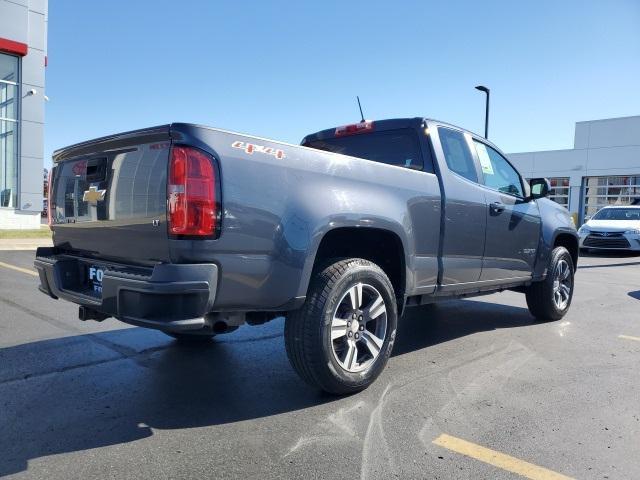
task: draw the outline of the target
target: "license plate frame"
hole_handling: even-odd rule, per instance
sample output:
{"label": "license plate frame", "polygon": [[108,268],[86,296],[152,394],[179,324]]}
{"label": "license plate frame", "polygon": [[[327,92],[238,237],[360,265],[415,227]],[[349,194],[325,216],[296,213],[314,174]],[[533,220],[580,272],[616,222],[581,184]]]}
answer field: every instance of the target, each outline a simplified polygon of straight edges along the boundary
{"label": "license plate frame", "polygon": [[102,292],[104,272],[106,269],[105,265],[90,263],[85,263],[84,274],[84,281],[86,288],[86,292],[93,297],[100,298],[102,297]]}

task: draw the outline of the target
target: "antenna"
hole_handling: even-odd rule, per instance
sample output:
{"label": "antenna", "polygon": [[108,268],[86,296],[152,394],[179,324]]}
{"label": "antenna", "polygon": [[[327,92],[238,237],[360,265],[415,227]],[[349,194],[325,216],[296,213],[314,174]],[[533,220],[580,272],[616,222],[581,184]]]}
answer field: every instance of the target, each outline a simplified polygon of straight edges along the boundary
{"label": "antenna", "polygon": [[356,96],[361,116],[361,122],[364,123],[365,121],[365,120],[362,109],[360,101],[359,96]]}

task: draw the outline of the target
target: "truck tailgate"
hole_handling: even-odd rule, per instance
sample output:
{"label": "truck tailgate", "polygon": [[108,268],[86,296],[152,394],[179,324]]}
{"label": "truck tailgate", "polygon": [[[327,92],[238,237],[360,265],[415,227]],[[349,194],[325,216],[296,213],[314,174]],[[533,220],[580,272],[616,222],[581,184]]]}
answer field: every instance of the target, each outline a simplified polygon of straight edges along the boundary
{"label": "truck tailgate", "polygon": [[107,137],[72,146],[54,153],[54,166],[51,189],[51,217],[54,246],[62,251],[90,257],[131,263],[150,264],[169,261],[169,251],[166,218],[166,195],[167,169],[170,147],[170,127],[166,125]]}

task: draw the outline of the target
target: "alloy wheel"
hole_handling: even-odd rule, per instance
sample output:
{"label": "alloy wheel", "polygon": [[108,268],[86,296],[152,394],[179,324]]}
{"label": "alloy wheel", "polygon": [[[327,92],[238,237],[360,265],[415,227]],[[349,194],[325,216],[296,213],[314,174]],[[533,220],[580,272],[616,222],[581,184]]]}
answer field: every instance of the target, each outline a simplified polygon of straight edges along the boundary
{"label": "alloy wheel", "polygon": [[351,373],[363,371],[370,367],[378,357],[382,349],[387,334],[387,311],[384,299],[378,290],[371,285],[364,283],[356,283],[341,298],[333,314],[331,326],[331,340],[333,355],[342,368]]}
{"label": "alloy wheel", "polygon": [[556,306],[559,310],[563,310],[567,308],[571,295],[572,280],[571,275],[571,269],[567,261],[562,258],[557,264],[554,270],[553,283],[553,299]]}

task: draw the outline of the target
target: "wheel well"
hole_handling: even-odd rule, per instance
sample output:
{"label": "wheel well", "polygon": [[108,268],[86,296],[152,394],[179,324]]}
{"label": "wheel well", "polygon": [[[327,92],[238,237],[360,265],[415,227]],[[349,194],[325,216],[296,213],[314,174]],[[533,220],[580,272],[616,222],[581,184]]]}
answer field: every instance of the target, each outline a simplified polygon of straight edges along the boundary
{"label": "wheel well", "polygon": [[314,271],[321,266],[328,260],[334,258],[349,258],[353,257],[366,259],[378,265],[390,279],[397,297],[402,298],[405,288],[405,263],[404,250],[400,239],[394,232],[373,228],[359,227],[346,227],[332,230],[325,234],[319,246],[314,263]]}
{"label": "wheel well", "polygon": [[565,247],[569,252],[573,260],[574,268],[577,268],[578,259],[579,251],[578,245],[578,241],[573,235],[567,234],[559,234],[556,238],[554,244],[554,248],[560,246]]}

